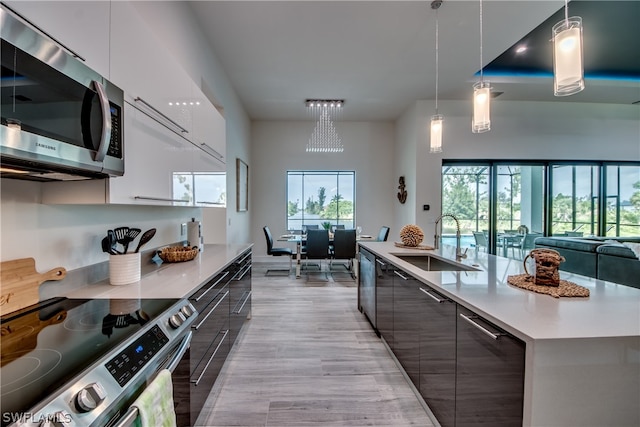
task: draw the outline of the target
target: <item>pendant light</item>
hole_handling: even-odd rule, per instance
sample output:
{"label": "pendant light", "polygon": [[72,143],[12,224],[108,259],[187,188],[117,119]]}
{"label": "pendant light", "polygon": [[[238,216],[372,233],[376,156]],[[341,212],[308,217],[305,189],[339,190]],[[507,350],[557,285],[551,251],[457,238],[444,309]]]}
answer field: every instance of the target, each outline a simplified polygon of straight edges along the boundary
{"label": "pendant light", "polygon": [[438,10],[442,3],[442,0],[434,0],[431,4],[431,8],[436,11],[436,25],[435,48],[436,79],[435,94],[435,109],[436,114],[431,117],[430,128],[430,152],[435,153],[442,152],[442,138],[443,116],[438,113],[438,94],[439,72],[439,33]]}
{"label": "pendant light", "polygon": [[482,15],[483,11],[482,6],[482,0],[480,0],[480,69],[480,81],[474,84],[472,130],[473,133],[482,133],[490,130],[490,83],[483,80],[483,62],[482,58],[483,48],[483,40]]}
{"label": "pendant light", "polygon": [[585,88],[584,79],[582,43],[582,21],[580,17],[568,17],[568,0],[565,0],[565,18],[552,27],[553,44],[554,84],[554,96],[567,96],[580,92]]}

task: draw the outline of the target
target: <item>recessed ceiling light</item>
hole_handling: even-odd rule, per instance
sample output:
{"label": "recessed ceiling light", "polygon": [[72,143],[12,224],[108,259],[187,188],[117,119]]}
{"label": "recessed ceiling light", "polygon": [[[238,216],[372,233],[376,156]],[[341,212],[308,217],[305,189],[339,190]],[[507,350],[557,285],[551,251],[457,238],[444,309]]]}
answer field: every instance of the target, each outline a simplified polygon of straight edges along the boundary
{"label": "recessed ceiling light", "polygon": [[523,45],[521,46],[520,46],[516,49],[516,53],[520,54],[521,53],[525,52],[527,49],[527,47]]}

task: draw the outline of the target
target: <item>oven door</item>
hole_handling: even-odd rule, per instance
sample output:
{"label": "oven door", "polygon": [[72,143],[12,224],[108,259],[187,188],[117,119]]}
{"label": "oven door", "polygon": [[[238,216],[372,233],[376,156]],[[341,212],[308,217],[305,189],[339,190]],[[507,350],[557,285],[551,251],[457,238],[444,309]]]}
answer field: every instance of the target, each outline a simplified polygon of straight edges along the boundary
{"label": "oven door", "polygon": [[162,364],[158,367],[150,378],[141,385],[138,386],[136,391],[123,407],[118,410],[116,414],[104,427],[129,427],[135,425],[138,414],[138,408],[131,405],[135,400],[144,390],[147,384],[150,384],[158,373],[162,370],[167,369],[173,373],[180,363],[190,346],[192,336],[192,332],[189,331]]}

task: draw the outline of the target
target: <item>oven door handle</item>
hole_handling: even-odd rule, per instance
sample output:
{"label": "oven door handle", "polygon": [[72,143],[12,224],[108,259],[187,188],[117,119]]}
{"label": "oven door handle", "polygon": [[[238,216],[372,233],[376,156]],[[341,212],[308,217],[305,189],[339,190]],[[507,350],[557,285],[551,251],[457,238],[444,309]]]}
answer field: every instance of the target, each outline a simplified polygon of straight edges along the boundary
{"label": "oven door handle", "polygon": [[[189,349],[193,333],[189,330],[174,354],[171,361],[165,366],[171,373],[175,370],[185,353]],[[138,408],[132,405],[124,415],[113,427],[129,427],[133,426],[138,416]]]}
{"label": "oven door handle", "polygon": [[172,360],[168,363],[166,367],[170,372],[174,372],[174,371],[182,359],[182,358],[186,352],[190,347],[190,345],[193,333],[192,331],[189,331],[183,339],[182,342],[174,355]]}

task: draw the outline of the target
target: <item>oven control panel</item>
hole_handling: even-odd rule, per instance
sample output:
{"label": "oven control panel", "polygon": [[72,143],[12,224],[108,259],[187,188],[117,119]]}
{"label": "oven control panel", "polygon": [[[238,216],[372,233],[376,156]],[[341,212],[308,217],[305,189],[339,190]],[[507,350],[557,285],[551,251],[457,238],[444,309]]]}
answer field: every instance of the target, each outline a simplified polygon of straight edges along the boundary
{"label": "oven control panel", "polygon": [[151,329],[106,363],[105,367],[118,383],[122,387],[141,369],[145,366],[154,355],[165,345],[169,342],[169,338],[165,334],[156,324]]}

